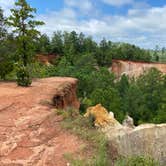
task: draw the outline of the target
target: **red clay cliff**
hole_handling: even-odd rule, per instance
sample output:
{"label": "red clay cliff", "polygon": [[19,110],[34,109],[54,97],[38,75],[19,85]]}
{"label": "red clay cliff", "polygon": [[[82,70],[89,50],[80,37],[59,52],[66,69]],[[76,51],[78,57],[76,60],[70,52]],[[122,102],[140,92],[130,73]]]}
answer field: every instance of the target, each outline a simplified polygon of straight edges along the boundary
{"label": "red clay cliff", "polygon": [[162,72],[166,74],[166,64],[162,63],[154,63],[142,62],[134,61],[118,60],[113,60],[112,63],[112,67],[109,69],[118,77],[119,77],[124,74],[128,75],[130,77],[135,76],[133,77],[137,77],[144,72],[144,71],[154,67],[155,68]]}

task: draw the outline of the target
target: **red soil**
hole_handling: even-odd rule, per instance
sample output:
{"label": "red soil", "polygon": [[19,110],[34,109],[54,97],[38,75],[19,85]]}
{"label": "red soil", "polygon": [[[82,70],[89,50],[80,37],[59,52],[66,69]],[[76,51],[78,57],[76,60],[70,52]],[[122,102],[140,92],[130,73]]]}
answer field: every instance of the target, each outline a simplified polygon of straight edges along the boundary
{"label": "red soil", "polygon": [[[66,87],[66,84],[71,86],[69,87],[76,87],[77,80],[70,78],[48,78],[34,81],[31,87],[27,88],[19,87],[14,83],[0,83],[0,166],[66,166],[67,162],[64,158],[64,153],[77,153],[82,142],[75,136],[72,135],[66,131],[63,130],[60,125],[61,117],[56,115],[55,114],[52,109],[52,106],[48,105],[46,101],[50,101],[56,94],[60,88],[63,92],[63,87]],[[74,92],[69,95],[70,101],[72,96],[74,101],[69,105],[78,106],[78,102]],[[71,89],[67,91],[69,91],[75,91]],[[65,104],[68,104],[67,100]]]}

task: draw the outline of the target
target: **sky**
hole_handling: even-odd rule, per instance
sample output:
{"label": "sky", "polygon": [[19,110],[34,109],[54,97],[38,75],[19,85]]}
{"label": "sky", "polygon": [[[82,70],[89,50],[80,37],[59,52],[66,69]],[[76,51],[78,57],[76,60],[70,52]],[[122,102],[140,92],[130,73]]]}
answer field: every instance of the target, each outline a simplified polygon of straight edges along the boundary
{"label": "sky", "polygon": [[[82,32],[86,35],[91,36],[98,42],[104,38],[116,42],[126,42],[140,46],[140,47],[153,49],[157,44],[161,47],[166,47],[166,0],[26,0],[29,4],[37,9],[36,19],[44,21],[46,24],[38,29],[42,32],[50,36],[54,33],[53,32],[58,30],[70,32],[74,30],[79,33]],[[15,0],[0,0],[0,5],[3,9],[6,16],[10,15],[10,8],[12,8]]]}

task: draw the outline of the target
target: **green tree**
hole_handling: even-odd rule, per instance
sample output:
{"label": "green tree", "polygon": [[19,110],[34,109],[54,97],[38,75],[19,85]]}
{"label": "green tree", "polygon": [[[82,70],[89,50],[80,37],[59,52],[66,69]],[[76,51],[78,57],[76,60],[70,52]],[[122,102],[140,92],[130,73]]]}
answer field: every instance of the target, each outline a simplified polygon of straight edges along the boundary
{"label": "green tree", "polygon": [[73,51],[77,54],[79,51],[79,41],[78,34],[74,31],[72,31],[69,36],[69,38],[72,48],[73,46]]}
{"label": "green tree", "polygon": [[6,20],[3,15],[3,11],[0,7],[0,75],[1,79],[5,79],[7,74],[9,74],[13,69],[12,55],[12,51],[14,51],[13,46],[13,44],[9,42],[9,40],[11,37],[12,36],[8,34],[6,28],[5,20]]}
{"label": "green tree", "polygon": [[97,51],[95,55],[98,63],[98,65],[103,67],[104,66],[110,66],[112,62],[112,55],[111,55],[109,50],[109,46],[106,40],[104,38],[100,43],[99,49]]}
{"label": "green tree", "polygon": [[123,113],[120,108],[121,103],[120,98],[116,89],[109,87],[105,89],[95,89],[91,95],[90,99],[91,99],[93,105],[99,104],[100,103],[106,108],[107,108],[108,111],[110,111],[114,112],[116,118],[120,121],[122,121],[124,117],[123,114]]}
{"label": "green tree", "polygon": [[123,74],[120,79],[118,83],[117,81],[117,88],[121,97],[122,97],[123,99],[126,94],[129,88],[129,84],[130,85],[128,76],[127,76],[124,74]]}
{"label": "green tree", "polygon": [[80,53],[84,53],[85,51],[85,44],[84,46],[85,35],[81,32],[78,37],[78,50]]}
{"label": "green tree", "polygon": [[161,98],[161,100],[159,104],[157,105],[159,106],[155,116],[153,118],[153,122],[156,123],[166,123],[166,89],[165,89],[160,93],[162,93]]}
{"label": "green tree", "polygon": [[[36,9],[35,8],[31,8],[29,4],[25,1],[27,0],[17,0],[19,1],[15,2],[15,8],[11,9],[11,11],[12,15],[8,18],[8,22],[7,22],[9,26],[13,27],[13,33],[15,33],[17,41],[17,54],[19,58],[19,62],[22,64],[19,67],[19,71],[17,72],[24,72],[22,73],[17,73],[17,75],[23,77],[17,79],[22,81],[24,82],[18,82],[19,85],[28,86],[30,83],[29,78],[29,73],[26,71],[23,70],[27,70],[27,65],[31,62],[33,54],[34,54],[33,49],[34,49],[33,46],[34,46],[33,41],[37,38],[40,33],[39,31],[34,28],[39,25],[43,25],[44,23],[40,21],[35,21],[34,19],[34,15],[33,15],[36,11]],[[24,78],[25,76],[25,80]]]}
{"label": "green tree", "polygon": [[97,43],[94,41],[93,40],[90,36],[89,36],[85,38],[84,41],[85,52],[88,53],[92,53],[96,52],[97,47]]}
{"label": "green tree", "polygon": [[159,103],[161,99],[161,95],[164,87],[163,86],[163,77],[161,72],[154,68],[151,68],[150,70],[146,72],[138,79],[137,84],[142,92],[144,93],[144,101],[148,107],[153,113],[157,110],[158,106],[157,102],[158,103]]}
{"label": "green tree", "polygon": [[143,95],[139,88],[136,84],[137,83],[133,82],[129,84],[131,85],[130,86],[129,88],[126,92],[122,99],[122,105],[121,109],[123,110],[124,114],[128,114],[133,118],[136,125],[138,124],[143,115],[142,114],[143,111],[147,111],[147,110],[143,104],[142,102],[143,98],[142,97]]}
{"label": "green tree", "polygon": [[166,48],[164,47],[162,47],[161,54],[161,60],[165,62],[166,60]]}
{"label": "green tree", "polygon": [[155,59],[155,61],[159,61],[159,57],[160,59],[159,54],[159,47],[160,46],[156,45],[155,50],[153,55]]}
{"label": "green tree", "polygon": [[55,54],[58,54],[63,55],[64,53],[63,37],[63,35],[61,31],[56,31],[58,32],[54,32],[53,35],[51,42],[51,52]]}
{"label": "green tree", "polygon": [[49,38],[46,34],[44,34],[40,36],[38,40],[37,40],[35,44],[36,46],[35,51],[38,53],[45,54],[49,54],[51,51],[51,46]]}

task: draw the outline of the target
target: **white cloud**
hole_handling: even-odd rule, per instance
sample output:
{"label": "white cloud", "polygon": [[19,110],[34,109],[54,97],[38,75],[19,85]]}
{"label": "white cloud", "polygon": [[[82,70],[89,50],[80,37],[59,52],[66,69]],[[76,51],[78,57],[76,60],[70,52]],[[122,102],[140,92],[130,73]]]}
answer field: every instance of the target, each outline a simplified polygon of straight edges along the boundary
{"label": "white cloud", "polygon": [[[93,17],[93,12],[92,8],[93,8],[92,4],[90,0],[85,0],[86,3],[84,5],[84,0],[81,4],[81,0],[65,0],[66,7],[59,11],[51,11],[47,13],[37,16],[37,20],[41,20],[45,22],[44,26],[39,27],[42,33],[47,33],[50,37],[53,32],[58,30],[67,31],[72,31],[74,30],[78,32],[82,32],[88,35],[93,36],[96,40],[100,40],[104,37],[110,40],[115,41],[121,41],[136,44],[142,47],[150,48],[155,47],[156,44],[163,46],[165,46],[166,40],[166,6],[161,7],[135,8],[130,9],[126,15],[108,15],[97,17]],[[0,6],[5,10],[5,15],[9,15],[9,9],[14,5],[14,0],[0,0]],[[80,16],[82,16],[81,10],[85,12],[85,11],[90,13],[89,18],[84,19],[80,19]],[[120,0],[116,0],[118,1],[113,1],[117,4],[122,4]],[[129,0],[123,0],[123,4],[128,2],[129,4]],[[74,9],[78,7],[79,11]],[[111,2],[111,0],[108,1]]]}
{"label": "white cloud", "polygon": [[118,15],[105,16],[97,19],[91,18],[82,20],[77,18],[79,14],[75,12],[76,11],[68,8],[64,9],[59,12],[52,12],[39,16],[38,19],[43,20],[46,24],[42,27],[39,29],[44,33],[51,35],[54,31],[59,30],[66,31],[70,31],[74,30],[78,32],[82,32],[88,35],[93,36],[96,40],[101,39],[105,37],[110,40],[117,41],[129,42],[144,47],[151,48],[158,44],[163,46],[166,42],[166,14],[165,16],[166,10],[166,6],[161,7],[154,7],[147,9],[130,9],[126,16]]}
{"label": "white cloud", "polygon": [[0,0],[0,6],[4,11],[4,15],[6,16],[10,15],[10,9],[14,6],[15,0]]}
{"label": "white cloud", "polygon": [[132,4],[134,0],[101,0],[105,3],[113,6],[122,6],[128,4]]}
{"label": "white cloud", "polygon": [[73,7],[78,9],[82,11],[80,12],[82,12],[86,13],[93,9],[93,6],[91,1],[89,0],[82,0],[84,1],[80,0],[65,0],[65,4],[69,7]]}

